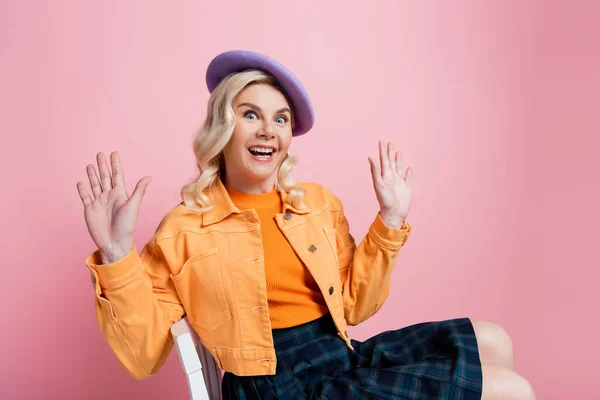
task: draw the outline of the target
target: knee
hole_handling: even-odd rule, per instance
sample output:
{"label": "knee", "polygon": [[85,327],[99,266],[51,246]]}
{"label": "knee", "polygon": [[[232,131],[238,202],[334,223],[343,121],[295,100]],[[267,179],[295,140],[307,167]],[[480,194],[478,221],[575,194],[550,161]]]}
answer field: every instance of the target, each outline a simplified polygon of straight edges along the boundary
{"label": "knee", "polygon": [[519,375],[515,374],[516,376],[511,384],[513,395],[515,399],[524,400],[535,400],[536,396],[532,386],[526,379]]}
{"label": "knee", "polygon": [[512,348],[512,340],[510,336],[503,327],[499,325],[492,322],[480,319],[473,321],[473,327],[475,330],[475,335],[477,336],[477,340],[480,340],[485,343],[495,343],[503,346]]}
{"label": "knee", "polygon": [[527,380],[513,371],[500,366],[482,365],[483,381],[483,392],[482,399],[487,400],[503,399],[526,400],[535,400],[536,396],[532,386]]}
{"label": "knee", "polygon": [[482,362],[497,362],[502,363],[512,368],[514,362],[513,345],[512,339],[503,327],[488,321],[482,320],[475,320],[473,324],[479,348],[482,356],[490,359],[482,359]]}
{"label": "knee", "polygon": [[536,396],[533,388],[529,381],[528,381],[524,378],[520,376],[519,377],[519,382],[514,386],[516,386],[516,390],[519,394],[523,400],[535,400]]}

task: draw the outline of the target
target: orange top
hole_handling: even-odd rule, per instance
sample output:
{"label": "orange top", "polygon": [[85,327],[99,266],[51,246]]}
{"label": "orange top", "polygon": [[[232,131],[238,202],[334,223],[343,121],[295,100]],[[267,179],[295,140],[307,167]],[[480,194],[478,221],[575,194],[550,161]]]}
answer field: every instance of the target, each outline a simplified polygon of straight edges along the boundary
{"label": "orange top", "polygon": [[327,313],[328,309],[323,296],[314,278],[298,257],[276,223],[275,214],[280,213],[282,208],[282,202],[278,192],[274,189],[270,192],[262,194],[250,194],[237,191],[228,187],[227,191],[233,203],[241,210],[254,209],[260,220],[260,229],[264,253],[268,305],[271,324],[274,329],[296,326],[316,319]]}

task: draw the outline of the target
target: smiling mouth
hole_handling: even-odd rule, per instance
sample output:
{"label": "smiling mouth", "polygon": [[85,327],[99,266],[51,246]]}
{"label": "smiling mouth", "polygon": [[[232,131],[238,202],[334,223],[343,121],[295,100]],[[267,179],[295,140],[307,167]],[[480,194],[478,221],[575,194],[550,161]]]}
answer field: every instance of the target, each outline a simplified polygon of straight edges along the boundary
{"label": "smiling mouth", "polygon": [[274,149],[266,148],[249,148],[248,150],[254,158],[261,160],[270,160],[273,156],[276,151]]}

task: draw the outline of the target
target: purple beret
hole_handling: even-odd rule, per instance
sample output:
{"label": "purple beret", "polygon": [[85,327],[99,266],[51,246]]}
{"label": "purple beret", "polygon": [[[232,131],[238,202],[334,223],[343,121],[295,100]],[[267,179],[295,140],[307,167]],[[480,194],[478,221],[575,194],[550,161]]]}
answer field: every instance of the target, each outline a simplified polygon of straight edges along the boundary
{"label": "purple beret", "polygon": [[230,74],[250,69],[256,69],[264,71],[273,76],[286,93],[292,104],[294,110],[295,126],[293,130],[293,136],[299,136],[309,131],[312,127],[314,123],[314,112],[307,92],[302,84],[286,67],[269,57],[255,52],[240,50],[232,50],[220,54],[213,59],[209,65],[206,72],[206,81],[209,92],[212,93],[219,83]]}

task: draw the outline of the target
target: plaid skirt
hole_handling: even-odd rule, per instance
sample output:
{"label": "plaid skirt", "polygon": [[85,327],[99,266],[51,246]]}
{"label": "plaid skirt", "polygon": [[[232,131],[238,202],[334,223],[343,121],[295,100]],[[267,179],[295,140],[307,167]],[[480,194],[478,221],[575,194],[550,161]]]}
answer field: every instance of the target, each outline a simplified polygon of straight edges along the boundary
{"label": "plaid skirt", "polygon": [[329,313],[317,320],[295,327],[273,330],[273,335],[277,360],[276,374],[264,376],[237,376],[228,372],[224,374],[222,385],[223,399],[424,399],[456,399],[473,400],[482,398],[482,375],[477,343],[471,321],[467,318],[422,323],[391,331],[381,333],[363,342],[352,340],[354,350],[350,350],[338,334]]}

